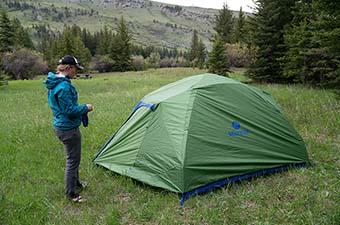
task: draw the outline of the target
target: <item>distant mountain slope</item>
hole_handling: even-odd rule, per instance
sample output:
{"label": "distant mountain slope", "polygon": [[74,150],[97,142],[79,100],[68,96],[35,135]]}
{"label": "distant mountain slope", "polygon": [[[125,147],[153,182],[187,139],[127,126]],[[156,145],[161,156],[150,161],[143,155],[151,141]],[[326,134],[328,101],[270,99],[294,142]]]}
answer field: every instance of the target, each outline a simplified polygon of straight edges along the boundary
{"label": "distant mountain slope", "polygon": [[[105,25],[114,28],[118,22],[122,15],[127,22],[136,43],[140,43],[146,45],[186,48],[190,46],[193,29],[196,29],[207,46],[210,46],[209,40],[213,34],[213,22],[217,10],[194,7],[177,6],[168,4],[145,0],[33,0],[20,1],[16,0],[3,0],[0,4],[9,10],[9,16],[16,17],[22,22],[25,27],[31,27],[38,24],[49,24],[52,30],[62,30],[64,24],[75,24],[88,29],[93,32],[100,29]],[[237,16],[237,11],[233,13]]]}

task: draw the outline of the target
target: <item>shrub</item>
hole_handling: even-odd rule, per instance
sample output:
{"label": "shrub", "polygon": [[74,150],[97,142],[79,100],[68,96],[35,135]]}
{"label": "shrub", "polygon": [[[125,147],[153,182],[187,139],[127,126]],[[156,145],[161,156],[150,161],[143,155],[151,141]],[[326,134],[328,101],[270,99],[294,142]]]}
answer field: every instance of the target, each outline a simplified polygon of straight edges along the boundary
{"label": "shrub", "polygon": [[38,75],[42,74],[47,73],[48,69],[47,62],[43,60],[42,56],[36,52],[26,49],[21,49],[14,52],[8,52],[4,54],[1,60],[1,66],[5,73],[9,75],[10,79],[31,79]]}
{"label": "shrub", "polygon": [[246,45],[238,43],[234,44],[227,44],[225,45],[226,51],[226,55],[230,66],[235,67],[246,67],[250,64],[252,57],[252,49],[248,48]]}
{"label": "shrub", "polygon": [[133,67],[136,71],[140,71],[145,69],[145,61],[143,56],[139,55],[135,56],[133,56],[132,59],[132,63]]}
{"label": "shrub", "polygon": [[0,86],[7,85],[8,83],[7,84],[7,79],[8,79],[5,73],[3,73],[5,72],[0,70]]}
{"label": "shrub", "polygon": [[179,67],[190,67],[190,62],[183,57],[178,57],[176,61],[176,66]]}
{"label": "shrub", "polygon": [[107,55],[98,55],[94,57],[93,56],[91,63],[90,68],[94,70],[96,70],[101,73],[105,72],[109,72],[113,70],[112,69],[114,63],[112,59]]}
{"label": "shrub", "polygon": [[175,67],[177,66],[176,59],[174,58],[170,58],[167,57],[163,58],[160,62],[160,66],[161,68],[170,67]]}
{"label": "shrub", "polygon": [[160,54],[157,52],[153,52],[149,55],[151,56],[146,59],[146,63],[148,68],[159,68],[160,66]]}

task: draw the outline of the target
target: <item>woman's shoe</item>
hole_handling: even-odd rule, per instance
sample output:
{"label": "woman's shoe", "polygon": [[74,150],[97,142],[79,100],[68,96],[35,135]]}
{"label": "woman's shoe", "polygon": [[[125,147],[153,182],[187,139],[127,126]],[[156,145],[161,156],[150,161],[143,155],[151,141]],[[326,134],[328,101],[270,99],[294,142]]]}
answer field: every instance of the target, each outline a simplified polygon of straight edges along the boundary
{"label": "woman's shoe", "polygon": [[81,203],[85,201],[85,199],[81,198],[83,197],[79,195],[75,195],[71,197],[68,197],[69,200],[76,203]]}

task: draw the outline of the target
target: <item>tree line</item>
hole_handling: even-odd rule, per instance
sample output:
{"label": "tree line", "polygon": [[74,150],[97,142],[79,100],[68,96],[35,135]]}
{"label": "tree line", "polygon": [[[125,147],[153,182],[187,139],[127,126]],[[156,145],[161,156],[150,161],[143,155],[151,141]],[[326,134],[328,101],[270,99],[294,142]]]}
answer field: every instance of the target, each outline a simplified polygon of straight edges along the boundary
{"label": "tree line", "polygon": [[208,68],[209,72],[227,76],[230,71],[230,67],[248,67],[251,60],[251,56],[254,48],[251,44],[250,39],[250,27],[248,22],[249,18],[246,17],[241,7],[237,18],[234,18],[232,13],[228,8],[227,4],[225,4],[215,17],[214,27],[215,35],[211,38],[212,46],[212,51],[207,52],[205,45],[197,36],[196,30],[194,29],[190,51],[190,57],[191,65],[195,67],[197,66],[201,68]]}
{"label": "tree line", "polygon": [[211,72],[227,76],[233,66],[248,67],[247,74],[256,81],[265,82],[290,83],[300,83],[326,87],[334,87],[339,86],[340,80],[340,22],[338,18],[340,11],[340,4],[329,0],[289,0],[285,1],[273,0],[257,0],[254,14],[246,16],[240,8],[238,18],[234,18],[226,3],[218,12],[215,18],[214,28],[215,34],[211,39],[213,49],[209,52],[196,30],[193,31],[191,45],[189,51],[183,49],[136,45],[122,16],[115,29],[105,27],[97,32],[92,33],[75,25],[65,27],[62,32],[52,32],[48,26],[34,26],[36,36],[40,43],[34,47],[28,31],[24,29],[17,19],[9,20],[6,12],[2,11],[0,21],[0,49],[2,61],[1,68],[14,79],[27,78],[23,75],[14,76],[15,72],[9,71],[10,64],[27,53],[18,49],[22,48],[31,49],[32,54],[39,58],[39,62],[45,62],[51,68],[60,57],[66,54],[72,54],[78,57],[82,63],[92,69],[102,72],[116,71],[139,70],[150,68],[177,66],[188,66],[206,68]]}
{"label": "tree line", "polygon": [[288,0],[284,1],[276,0],[256,0],[256,6],[255,13],[245,18],[240,9],[239,19],[235,21],[226,4],[216,17],[215,29],[216,33],[213,42],[213,48],[210,53],[208,63],[210,71],[222,74],[227,74],[230,67],[230,52],[227,46],[236,45],[245,46],[249,55],[248,68],[247,74],[256,81],[264,82],[287,83],[301,83],[315,86],[330,87],[339,87],[340,85],[340,5],[337,1],[327,0]]}
{"label": "tree line", "polygon": [[[83,65],[88,68],[102,72],[141,70],[151,67],[155,68],[164,67],[187,66],[186,59],[189,54],[183,49],[149,46],[145,46],[133,44],[132,36],[122,16],[115,30],[107,26],[96,32],[92,33],[84,28],[82,30],[78,25],[65,26],[62,32],[55,32],[47,25],[34,25],[30,33],[39,42],[34,46],[28,30],[22,27],[19,20],[16,19],[10,20],[6,12],[2,9],[0,23],[0,46],[1,66],[0,75],[3,79],[5,74],[9,79],[29,79],[36,75],[46,72],[47,68],[51,70],[55,68],[57,61],[64,55],[71,54],[77,57]],[[19,73],[17,61],[26,62],[19,65],[22,67]],[[34,61],[39,62],[38,66],[30,67],[26,65],[34,65]]]}

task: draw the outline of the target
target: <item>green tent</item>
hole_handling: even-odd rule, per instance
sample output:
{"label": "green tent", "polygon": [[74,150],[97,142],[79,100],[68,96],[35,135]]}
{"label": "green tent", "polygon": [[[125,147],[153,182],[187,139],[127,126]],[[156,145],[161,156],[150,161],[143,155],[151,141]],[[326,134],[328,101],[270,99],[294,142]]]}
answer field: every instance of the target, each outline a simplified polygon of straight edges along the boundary
{"label": "green tent", "polygon": [[124,123],[106,143],[96,155],[93,162],[117,173],[131,177],[147,184],[183,194],[181,204],[190,196],[221,186],[227,183],[249,178],[260,175],[281,171],[292,166],[305,166],[308,159],[305,145],[302,139],[284,115],[280,107],[269,93],[228,78],[212,74],[203,74],[186,78],[167,85],[145,96],[137,105]]}

